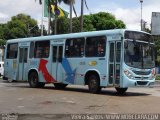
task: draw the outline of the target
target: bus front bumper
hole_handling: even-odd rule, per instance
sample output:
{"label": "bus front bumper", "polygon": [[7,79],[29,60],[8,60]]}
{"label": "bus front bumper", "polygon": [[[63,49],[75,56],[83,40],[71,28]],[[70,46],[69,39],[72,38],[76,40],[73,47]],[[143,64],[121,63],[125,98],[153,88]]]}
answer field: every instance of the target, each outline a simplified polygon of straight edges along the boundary
{"label": "bus front bumper", "polygon": [[125,83],[124,81],[122,86],[125,88],[126,87],[146,87],[153,86],[155,82],[155,79],[151,80],[146,79],[148,80],[143,79],[145,80],[135,80],[127,79],[126,81],[125,79]]}

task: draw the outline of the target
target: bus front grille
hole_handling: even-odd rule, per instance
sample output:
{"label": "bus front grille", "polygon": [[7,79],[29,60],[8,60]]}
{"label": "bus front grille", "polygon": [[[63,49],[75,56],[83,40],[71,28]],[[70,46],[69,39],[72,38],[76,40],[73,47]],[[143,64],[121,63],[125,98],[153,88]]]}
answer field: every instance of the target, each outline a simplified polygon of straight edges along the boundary
{"label": "bus front grille", "polygon": [[149,71],[137,71],[133,70],[134,73],[138,75],[147,75],[151,74],[151,73],[150,69]]}
{"label": "bus front grille", "polygon": [[137,85],[147,85],[148,83],[148,81],[137,81]]}

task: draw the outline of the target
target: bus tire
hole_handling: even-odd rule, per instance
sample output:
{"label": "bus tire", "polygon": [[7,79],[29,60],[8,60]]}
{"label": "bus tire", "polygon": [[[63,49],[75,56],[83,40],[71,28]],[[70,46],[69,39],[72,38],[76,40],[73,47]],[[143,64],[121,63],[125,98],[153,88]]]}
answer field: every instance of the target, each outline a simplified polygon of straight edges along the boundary
{"label": "bus tire", "polygon": [[58,83],[54,83],[55,88],[58,89],[63,89],[69,84]]}
{"label": "bus tire", "polygon": [[123,88],[115,87],[115,88],[117,92],[117,93],[122,95],[123,94],[127,91],[128,88]]}
{"label": "bus tire", "polygon": [[43,82],[39,82],[38,85],[39,88],[43,88],[45,85],[45,83]]}
{"label": "bus tire", "polygon": [[90,92],[95,94],[100,92],[101,90],[100,83],[99,79],[97,75],[90,75],[88,81],[88,87]]}
{"label": "bus tire", "polygon": [[31,88],[41,88],[45,86],[45,83],[41,82],[39,82],[38,75],[36,72],[32,72],[29,74],[29,78],[28,81]]}

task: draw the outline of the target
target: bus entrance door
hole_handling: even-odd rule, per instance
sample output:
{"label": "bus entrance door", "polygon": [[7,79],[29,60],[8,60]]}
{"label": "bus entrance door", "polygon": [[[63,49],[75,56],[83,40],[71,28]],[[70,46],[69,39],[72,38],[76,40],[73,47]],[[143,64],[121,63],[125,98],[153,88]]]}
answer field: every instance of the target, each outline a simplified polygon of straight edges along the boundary
{"label": "bus entrance door", "polygon": [[121,71],[120,72],[121,68],[121,61],[120,63],[121,59],[121,42],[115,41],[117,42],[111,42],[109,43],[110,45],[109,63],[109,85],[115,86],[119,86],[120,84],[120,77],[121,79],[120,75]]}
{"label": "bus entrance door", "polygon": [[18,80],[27,80],[26,76],[25,78],[26,74],[25,76],[26,70],[25,72],[27,65],[27,60],[28,52],[28,48],[19,48],[19,62],[18,67],[19,65],[18,70]]}
{"label": "bus entrance door", "polygon": [[62,82],[63,78],[62,70],[63,72],[62,68],[62,64],[63,52],[63,46],[62,45],[58,45],[56,46],[52,46],[52,66],[51,70],[52,68],[51,72],[52,70],[52,75],[57,82]]}

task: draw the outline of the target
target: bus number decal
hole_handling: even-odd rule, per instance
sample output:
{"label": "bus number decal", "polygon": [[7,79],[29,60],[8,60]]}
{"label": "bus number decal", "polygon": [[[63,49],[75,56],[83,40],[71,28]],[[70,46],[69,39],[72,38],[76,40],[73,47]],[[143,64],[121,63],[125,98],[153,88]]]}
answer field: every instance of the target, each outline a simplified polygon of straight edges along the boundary
{"label": "bus number decal", "polygon": [[38,71],[40,72],[41,71],[45,80],[49,83],[53,82],[57,82],[56,81],[49,73],[46,67],[46,64],[49,62],[47,60],[41,59],[40,60],[39,67]]}

